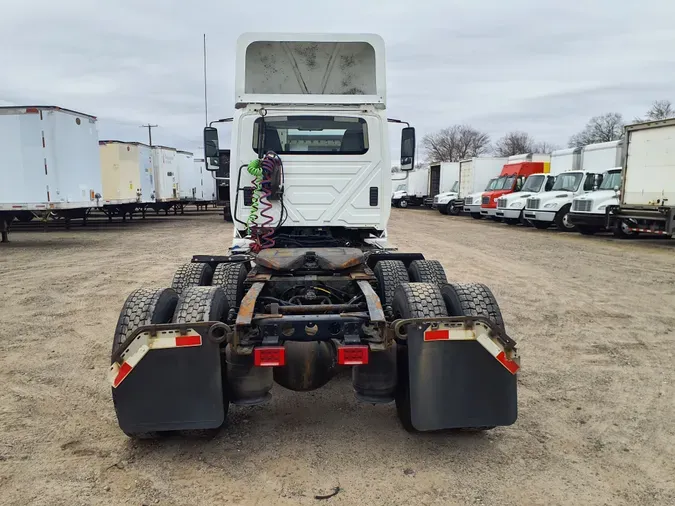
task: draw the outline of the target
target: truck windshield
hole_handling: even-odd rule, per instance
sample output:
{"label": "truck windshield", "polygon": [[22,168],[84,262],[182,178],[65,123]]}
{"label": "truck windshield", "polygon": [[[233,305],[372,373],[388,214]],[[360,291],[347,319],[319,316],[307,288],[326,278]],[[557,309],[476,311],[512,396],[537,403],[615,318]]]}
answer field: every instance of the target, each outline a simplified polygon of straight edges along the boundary
{"label": "truck windshield", "polygon": [[395,192],[396,191],[405,191],[406,189],[406,184],[399,184],[396,188]]}
{"label": "truck windshield", "polygon": [[534,175],[528,177],[521,191],[525,192],[526,191],[534,192],[538,192],[541,188],[543,182],[546,177],[545,175]]}
{"label": "truck windshield", "polygon": [[551,191],[565,191],[576,192],[583,178],[583,173],[575,172],[573,173],[563,173],[558,175],[554,185]]}
{"label": "truck windshield", "polygon": [[332,116],[294,116],[282,117],[272,117],[260,118],[255,121],[253,136],[253,150],[258,153],[259,131],[264,121],[265,129],[264,152],[272,151],[278,154],[333,154],[356,155],[365,154],[368,150],[368,131],[366,122],[363,118]]}
{"label": "truck windshield", "polygon": [[459,181],[455,181],[455,182],[452,187],[450,191],[450,192],[454,193],[458,193],[459,191]]}
{"label": "truck windshield", "polygon": [[599,190],[611,190],[617,187],[621,187],[621,171],[617,171],[615,172],[608,172],[603,175],[603,179],[601,185],[599,186]]}
{"label": "truck windshield", "polygon": [[488,183],[484,191],[489,191],[494,190],[498,181],[498,178],[492,178]]}
{"label": "truck windshield", "polygon": [[497,179],[497,183],[495,185],[494,190],[498,190],[511,189],[515,180],[515,176],[502,176]]}

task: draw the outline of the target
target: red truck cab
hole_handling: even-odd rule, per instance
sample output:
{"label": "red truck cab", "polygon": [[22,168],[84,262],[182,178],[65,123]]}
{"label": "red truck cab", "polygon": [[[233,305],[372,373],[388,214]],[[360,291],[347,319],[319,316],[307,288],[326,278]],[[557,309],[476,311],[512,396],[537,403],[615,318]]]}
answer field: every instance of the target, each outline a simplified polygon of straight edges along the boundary
{"label": "red truck cab", "polygon": [[520,191],[527,177],[530,175],[538,173],[548,173],[550,170],[550,162],[513,162],[504,166],[493,190],[482,193],[481,206],[481,215],[489,217],[496,218],[497,204],[497,200],[504,195]]}

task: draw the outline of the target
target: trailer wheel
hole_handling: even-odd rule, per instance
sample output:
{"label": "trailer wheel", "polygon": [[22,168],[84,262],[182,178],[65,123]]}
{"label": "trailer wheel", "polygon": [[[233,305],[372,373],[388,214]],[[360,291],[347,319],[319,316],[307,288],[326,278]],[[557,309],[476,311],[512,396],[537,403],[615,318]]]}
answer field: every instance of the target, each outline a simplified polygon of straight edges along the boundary
{"label": "trailer wheel", "polygon": [[409,275],[404,263],[399,260],[383,260],[377,262],[373,271],[377,280],[378,288],[377,293],[386,312],[391,313],[391,307],[393,303],[395,290],[402,284],[409,282]]}
{"label": "trailer wheel", "polygon": [[220,263],[214,271],[211,285],[221,287],[224,291],[230,308],[234,309],[239,306],[244,295],[244,283],[248,272],[245,263]]}
{"label": "trailer wheel", "polygon": [[[174,323],[194,323],[204,321],[225,321],[229,310],[228,300],[222,288],[205,286],[193,286],[185,288],[175,309],[172,321]],[[210,438],[217,434],[220,428],[213,429],[187,430],[178,431],[181,435],[189,437]],[[221,373],[223,380],[223,394],[224,416],[226,419],[229,406],[229,400],[227,395],[225,354],[221,353]]]}
{"label": "trailer wheel", "polygon": [[412,261],[408,270],[409,277],[411,282],[418,282],[431,283],[439,285],[446,284],[448,281],[442,265],[438,260],[415,260]]}
{"label": "trailer wheel", "polygon": [[571,203],[564,206],[557,212],[554,220],[559,230],[567,232],[575,231],[576,227],[569,219],[569,215],[571,208]]}
{"label": "trailer wheel", "polygon": [[[140,288],[134,291],[127,298],[122,308],[115,331],[112,347],[112,356],[132,332],[144,325],[167,323],[171,321],[179,297],[172,288],[158,289]],[[146,432],[132,433],[124,432],[127,436],[136,439],[155,439],[162,436],[163,432]],[[116,410],[114,388],[112,395]]]}
{"label": "trailer wheel", "polygon": [[213,270],[209,264],[201,263],[187,263],[178,268],[175,274],[171,285],[178,295],[180,296],[185,289],[189,287],[200,286],[207,286],[211,284],[213,274]]}
{"label": "trailer wheel", "polygon": [[[404,283],[397,288],[394,296],[393,309],[395,319],[406,318],[439,317],[448,315],[444,301],[438,286],[430,283]],[[398,418],[406,431],[411,432],[417,432],[412,422],[409,374],[408,351],[406,343],[397,343],[397,389],[395,395],[395,401]]]}
{"label": "trailer wheel", "polygon": [[471,217],[478,220],[482,219],[482,215],[479,213],[470,213]]}

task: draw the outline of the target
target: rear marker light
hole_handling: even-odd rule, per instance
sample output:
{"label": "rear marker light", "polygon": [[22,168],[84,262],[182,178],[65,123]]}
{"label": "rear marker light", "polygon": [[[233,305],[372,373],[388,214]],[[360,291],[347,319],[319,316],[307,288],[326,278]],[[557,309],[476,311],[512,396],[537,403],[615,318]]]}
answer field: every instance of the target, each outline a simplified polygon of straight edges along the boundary
{"label": "rear marker light", "polygon": [[258,347],[254,349],[254,365],[258,367],[276,367],[285,365],[285,348],[280,346],[281,347]]}
{"label": "rear marker light", "polygon": [[175,338],[176,347],[183,347],[202,346],[202,340],[200,335],[189,335],[187,336],[179,336]]}
{"label": "rear marker light", "polygon": [[428,341],[449,340],[450,336],[449,331],[450,330],[445,329],[441,330],[429,330],[425,331],[424,336],[424,341]]}
{"label": "rear marker light", "polygon": [[369,350],[368,346],[362,345],[356,346],[346,346],[338,347],[338,364],[347,366],[358,365],[364,365],[368,364],[369,356]]}

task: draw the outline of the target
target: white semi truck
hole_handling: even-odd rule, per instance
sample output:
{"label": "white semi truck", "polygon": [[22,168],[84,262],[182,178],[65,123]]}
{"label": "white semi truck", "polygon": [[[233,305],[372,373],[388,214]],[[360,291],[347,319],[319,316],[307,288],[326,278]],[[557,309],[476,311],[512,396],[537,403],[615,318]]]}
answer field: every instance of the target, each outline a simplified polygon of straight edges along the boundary
{"label": "white semi truck", "polygon": [[624,232],[653,234],[671,237],[675,234],[675,119],[642,123],[625,126],[626,155],[622,172],[622,180],[618,205],[609,209],[608,226],[614,230]]}
{"label": "white semi truck", "polygon": [[481,219],[481,201],[483,192],[494,189],[494,185],[504,165],[507,161],[509,157],[476,157],[460,161],[460,172],[459,193],[458,197],[453,203],[453,207],[461,207],[465,213],[469,213],[474,219]]}
{"label": "white semi truck", "polygon": [[574,170],[578,170],[581,165],[581,148],[571,148],[554,151],[550,156],[550,172],[547,174],[534,174],[529,176],[523,187],[520,191],[500,197],[498,200],[496,216],[503,219],[506,223],[512,225],[520,223],[526,225],[530,223],[523,217],[527,199],[538,193],[546,192],[551,190],[555,182],[555,176],[563,171]]}
{"label": "white semi truck", "polygon": [[[350,367],[355,398],[366,403],[395,403],[400,424],[410,432],[457,428],[480,430],[514,423],[517,417],[517,356],[492,293],[483,284],[449,284],[439,262],[424,259],[421,253],[404,253],[387,246],[391,183],[386,105],[384,41],[376,35],[245,34],[238,40],[231,162],[234,237],[230,254],[196,255],[176,272],[170,289],[141,288],[132,293],[123,306],[114,337],[109,375],[119,427],[132,438],[149,438],[176,431],[217,431],[224,423],[229,405],[259,405],[269,401],[275,383],[298,393],[324,387],[337,372]],[[408,171],[414,167],[415,134],[411,127],[402,130],[401,167]],[[208,126],[203,133],[207,158],[219,156],[217,129]]]}
{"label": "white semi truck", "polygon": [[528,198],[523,216],[534,226],[539,229],[545,229],[555,224],[559,230],[570,232],[575,230],[575,225],[570,219],[573,198],[597,189],[602,181],[602,176],[607,170],[620,164],[622,156],[622,144],[620,140],[603,143],[593,144],[583,147],[581,155],[581,170],[566,171],[557,175],[556,180],[550,192],[534,195]]}

